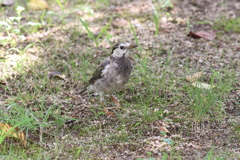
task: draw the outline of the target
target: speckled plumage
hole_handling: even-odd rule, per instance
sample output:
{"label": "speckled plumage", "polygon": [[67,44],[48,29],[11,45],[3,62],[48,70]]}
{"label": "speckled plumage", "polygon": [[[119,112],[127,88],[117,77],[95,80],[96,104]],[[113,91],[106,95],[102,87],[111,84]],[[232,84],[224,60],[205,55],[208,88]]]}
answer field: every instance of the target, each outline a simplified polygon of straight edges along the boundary
{"label": "speckled plumage", "polygon": [[111,95],[115,92],[121,89],[127,82],[130,77],[130,76],[132,69],[132,61],[129,56],[129,50],[138,46],[125,42],[117,44],[113,47],[113,48],[111,56],[106,58],[102,62],[98,67],[93,74],[93,76],[89,81],[89,85],[85,89],[81,91],[81,94],[85,94],[91,92],[96,92],[98,93],[100,97],[100,101],[104,101],[104,95]]}

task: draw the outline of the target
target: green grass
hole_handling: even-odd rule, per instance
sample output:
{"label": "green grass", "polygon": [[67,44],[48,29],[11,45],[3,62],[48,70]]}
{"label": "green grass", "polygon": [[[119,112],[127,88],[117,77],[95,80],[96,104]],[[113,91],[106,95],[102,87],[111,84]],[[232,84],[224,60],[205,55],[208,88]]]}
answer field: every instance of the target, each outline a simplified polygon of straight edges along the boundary
{"label": "green grass", "polygon": [[130,27],[134,37],[135,41],[138,46],[138,47],[141,51],[142,49],[138,40],[137,35],[134,28],[129,20]]}
{"label": "green grass", "polygon": [[[230,91],[234,89],[233,86],[235,85],[236,81],[236,73],[232,73],[228,71],[228,68],[225,69],[219,72],[212,70],[211,76],[208,83],[217,87],[210,89],[205,89],[195,88],[191,86],[187,85],[185,87],[187,93],[190,100],[190,106],[191,106],[193,110],[195,115],[193,116],[197,119],[201,119],[207,116],[214,117],[214,115],[218,115],[217,119],[218,118],[222,119],[225,113],[224,108],[224,101],[226,97],[230,92]],[[223,79],[222,75],[226,76]]]}
{"label": "green grass", "polygon": [[161,14],[160,9],[158,5],[158,2],[155,0],[154,1],[154,5],[152,6],[153,8],[153,18],[155,25],[155,34],[156,36],[159,32],[159,25],[160,21],[159,21],[161,17],[160,16],[160,12]]}
{"label": "green grass", "polygon": [[109,43],[109,38],[111,38],[111,34],[110,36],[107,32],[107,29],[111,22],[111,20],[103,27],[98,35],[98,36],[95,37],[93,33],[90,31],[89,26],[89,25],[80,18],[79,19],[79,20],[84,27],[87,31],[88,35],[89,38],[93,40],[96,46],[97,47],[98,47],[100,42],[101,42],[101,39],[103,39],[103,34],[105,34],[105,35],[108,40]]}
{"label": "green grass", "polygon": [[228,19],[223,17],[224,18],[219,19],[221,20],[216,21],[213,27],[214,29],[221,30],[228,32],[231,32],[240,33],[240,26],[239,28],[240,22],[240,17],[232,18]]}

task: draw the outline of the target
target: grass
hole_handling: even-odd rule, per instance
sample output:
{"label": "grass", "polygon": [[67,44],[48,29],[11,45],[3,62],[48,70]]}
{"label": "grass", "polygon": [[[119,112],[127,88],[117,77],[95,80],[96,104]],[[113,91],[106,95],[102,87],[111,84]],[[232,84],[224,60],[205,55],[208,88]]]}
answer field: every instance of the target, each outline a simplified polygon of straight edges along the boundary
{"label": "grass", "polygon": [[112,36],[107,33],[107,29],[111,22],[111,20],[103,27],[97,37],[93,36],[95,35],[90,31],[88,24],[84,22],[80,17],[79,20],[84,27],[87,31],[88,35],[89,38],[93,40],[96,46],[97,47],[98,47],[100,42],[101,42],[101,39],[103,39],[103,34],[105,34],[105,35],[108,40],[109,43],[109,40],[111,37]]}
{"label": "grass", "polygon": [[160,17],[160,12],[161,14],[160,9],[158,5],[158,2],[155,0],[154,1],[154,5],[152,6],[153,8],[153,18],[155,25],[155,34],[156,36],[159,32],[159,25],[160,21],[159,23]]}
{"label": "grass", "polygon": [[213,28],[218,30],[222,30],[226,32],[231,32],[240,33],[239,24],[240,26],[240,19],[239,17],[233,18],[229,18],[229,19],[222,17],[220,20],[216,21],[213,27]]}
{"label": "grass", "polygon": [[[28,142],[26,149],[12,140],[2,140],[0,148],[0,159],[32,158],[37,159],[64,159],[68,158],[73,159],[94,159],[119,155],[130,156],[136,159],[152,159],[156,157],[164,159],[180,159],[185,156],[185,150],[176,150],[182,143],[186,146],[191,142],[194,147],[197,143],[187,139],[193,135],[199,126],[205,128],[205,123],[214,124],[225,120],[229,115],[225,108],[231,93],[237,90],[237,82],[238,74],[231,65],[219,68],[212,66],[199,81],[217,86],[211,90],[195,88],[185,81],[186,74],[192,74],[199,70],[196,65],[187,60],[182,61],[175,57],[176,50],[170,50],[164,51],[165,44],[163,40],[155,39],[156,35],[148,35],[161,46],[153,50],[145,49],[143,44],[140,50],[136,50],[137,55],[133,55],[135,65],[131,78],[125,87],[116,94],[122,105],[122,110],[116,111],[114,119],[105,115],[99,103],[98,97],[88,97],[80,101],[76,101],[62,92],[60,88],[74,96],[88,80],[100,61],[110,54],[111,49],[103,47],[99,44],[108,44],[113,41],[107,32],[114,31],[114,36],[118,32],[111,27],[111,21],[107,15],[105,22],[93,21],[88,22],[78,19],[85,30],[72,28],[70,29],[63,25],[55,33],[42,38],[37,36],[37,41],[29,39],[27,44],[17,41],[14,46],[6,42],[11,47],[0,48],[0,56],[7,57],[6,52],[20,58],[10,65],[8,58],[0,63],[4,68],[0,82],[7,82],[7,85],[0,83],[0,88],[4,86],[5,92],[1,97],[0,122],[10,124],[17,127],[26,134]],[[202,154],[198,158],[212,159],[230,156],[236,156],[229,151],[219,152],[213,145],[204,150],[193,149]],[[143,39],[139,36],[131,23],[129,28],[123,28],[129,34],[135,42],[142,45]],[[49,70],[58,71],[67,76],[66,80],[58,79],[48,79]],[[155,122],[167,123],[169,129],[173,136],[169,136],[166,132],[161,131]],[[97,36],[89,28],[93,25],[103,26]],[[44,26],[50,30],[55,24],[55,17],[48,17],[52,26]],[[30,28],[29,33],[41,32],[40,28]],[[128,35],[121,34],[119,40],[127,39]],[[32,20],[30,15],[26,12],[22,16]],[[107,98],[106,102],[108,106],[113,106],[112,102]],[[73,124],[64,124],[69,120],[76,120]],[[108,0],[98,2],[109,4]],[[209,130],[215,127],[208,126]],[[232,128],[223,128],[228,131]],[[237,136],[232,133],[233,139]],[[239,128],[234,129],[239,133]],[[200,70],[205,70],[204,66]]]}
{"label": "grass", "polygon": [[138,46],[138,49],[139,47],[141,51],[142,50],[138,40],[137,35],[135,31],[134,27],[133,27],[131,22],[129,22],[131,30],[133,34],[135,41]]}
{"label": "grass", "polygon": [[[236,73],[231,73],[226,69],[227,70],[223,70],[222,73],[214,71],[213,69],[212,74],[209,83],[216,86],[216,88],[207,90],[208,89],[203,89],[195,88],[187,86],[186,90],[188,93],[189,98],[193,101],[190,103],[193,108],[195,116],[194,117],[198,119],[201,119],[209,115],[211,116],[218,115],[220,115],[217,117],[221,119],[224,114],[224,100],[233,88],[232,86],[234,86],[236,81]],[[221,74],[222,74],[228,77],[222,77]]]}

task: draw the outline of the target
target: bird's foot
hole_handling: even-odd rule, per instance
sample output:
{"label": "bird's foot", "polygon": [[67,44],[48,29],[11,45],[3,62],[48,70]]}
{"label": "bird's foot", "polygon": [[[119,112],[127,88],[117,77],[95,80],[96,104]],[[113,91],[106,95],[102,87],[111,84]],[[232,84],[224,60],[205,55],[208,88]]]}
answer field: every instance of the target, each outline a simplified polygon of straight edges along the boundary
{"label": "bird's foot", "polygon": [[108,110],[117,109],[121,109],[120,105],[116,99],[116,97],[115,99],[112,95],[111,97],[117,106],[115,107],[106,107],[104,103],[101,101],[101,104],[104,109],[104,112],[111,117],[115,117],[114,112]]}
{"label": "bird's foot", "polygon": [[114,102],[117,106],[119,109],[121,105],[120,104],[117,99],[113,96],[111,95],[110,97]]}
{"label": "bird's foot", "polygon": [[111,117],[115,117],[114,112],[109,111],[109,110],[110,109],[106,108],[105,107],[104,112]]}
{"label": "bird's foot", "polygon": [[111,117],[115,117],[114,112],[109,111],[109,109],[112,109],[110,108],[106,108],[104,103],[101,101],[100,101],[103,108],[104,108],[104,112]]}

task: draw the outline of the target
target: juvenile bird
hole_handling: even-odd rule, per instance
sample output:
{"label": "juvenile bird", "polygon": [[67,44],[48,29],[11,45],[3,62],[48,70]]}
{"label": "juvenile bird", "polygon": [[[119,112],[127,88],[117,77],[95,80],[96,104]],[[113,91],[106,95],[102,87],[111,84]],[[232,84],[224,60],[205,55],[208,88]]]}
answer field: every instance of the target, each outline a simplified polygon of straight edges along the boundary
{"label": "juvenile bird", "polygon": [[[111,55],[102,61],[93,74],[92,78],[89,80],[89,84],[79,93],[83,96],[89,93],[96,92],[98,93],[100,97],[100,101],[103,107],[105,107],[104,102],[103,104],[104,99],[104,95],[110,95],[111,98],[119,108],[120,104],[117,100],[112,94],[117,91],[121,89],[127,82],[130,77],[133,65],[131,58],[129,57],[130,51],[132,48],[136,48],[138,46],[137,45],[126,42],[122,42],[115,45],[112,50]],[[107,108],[105,108],[104,111],[111,116],[113,116],[113,112],[109,112]]]}

